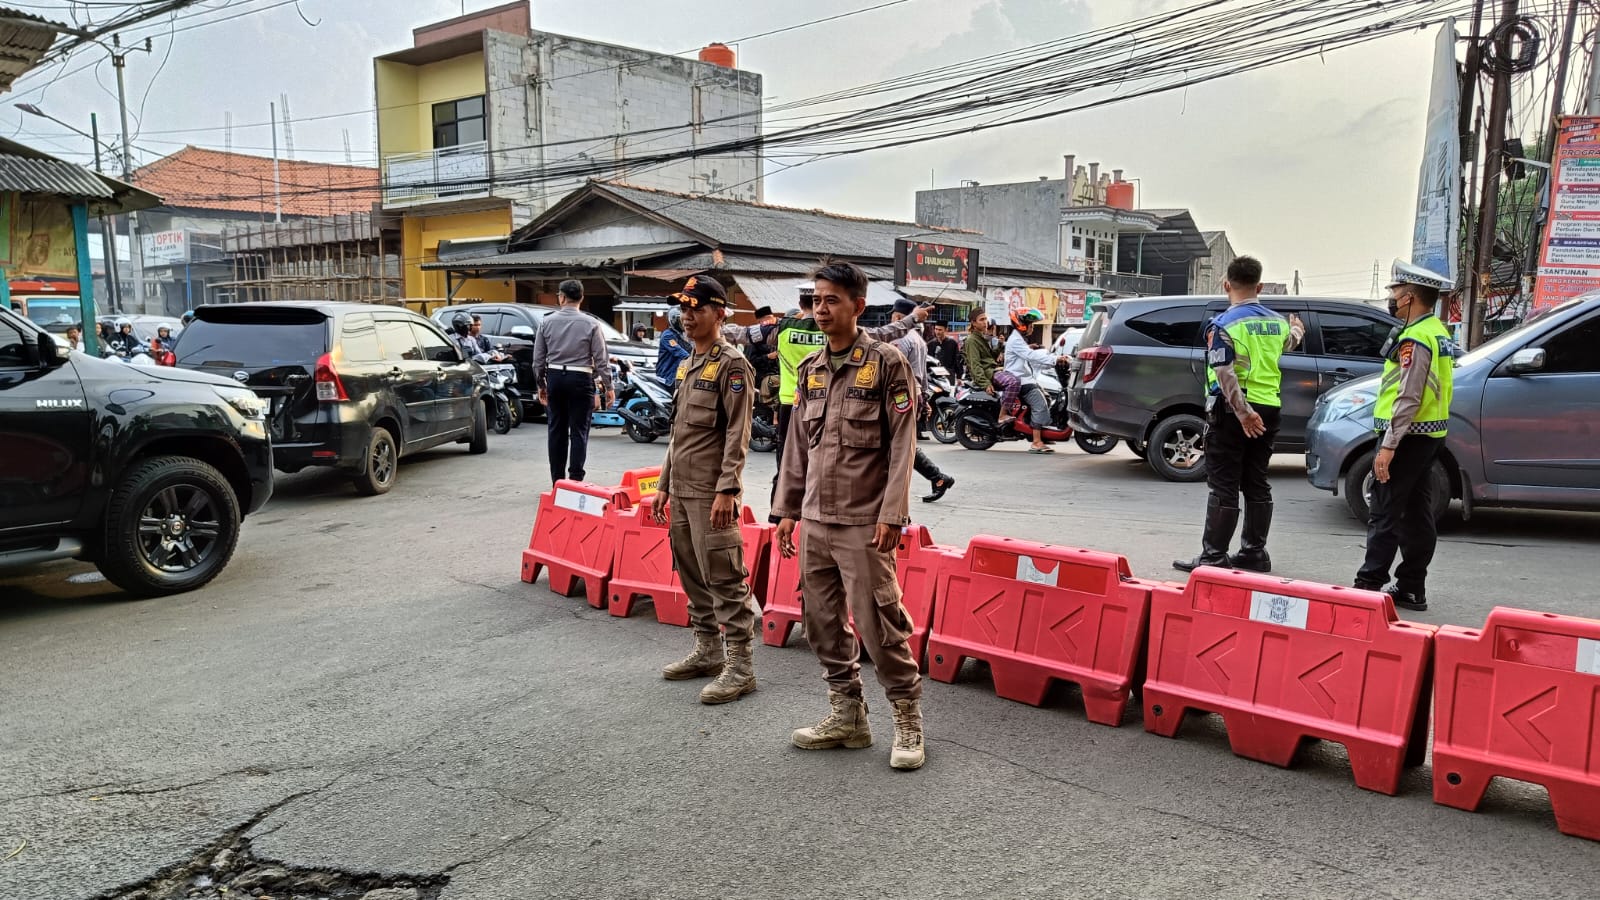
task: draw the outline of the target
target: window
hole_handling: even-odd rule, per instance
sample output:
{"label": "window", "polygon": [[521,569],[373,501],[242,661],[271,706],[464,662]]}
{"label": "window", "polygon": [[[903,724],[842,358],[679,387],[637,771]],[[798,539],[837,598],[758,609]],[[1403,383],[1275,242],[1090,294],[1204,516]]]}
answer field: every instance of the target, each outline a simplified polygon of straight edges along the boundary
{"label": "window", "polygon": [[1083,250],[1083,238],[1079,235],[1074,235],[1071,240],[1071,248],[1074,250]]}
{"label": "window", "polygon": [[486,140],[484,108],[484,96],[479,96],[433,104],[432,108],[433,144],[435,149],[458,146]]}
{"label": "window", "polygon": [[468,314],[480,316],[482,324],[482,334],[494,336],[507,336],[509,326],[506,322],[504,314],[494,311],[484,310],[484,311]]}
{"label": "window", "polygon": [[423,354],[408,324],[402,321],[382,320],[377,323],[377,333],[383,349],[383,360],[391,362],[419,361],[423,359]]}
{"label": "window", "polygon": [[351,317],[345,321],[341,335],[341,351],[344,359],[354,362],[380,362],[384,358],[373,320],[368,316]]}
{"label": "window", "polygon": [[1543,341],[1542,346],[1546,354],[1545,366],[1541,371],[1547,373],[1600,373],[1600,316],[1592,316],[1586,320],[1572,325]]}
{"label": "window", "polygon": [[1203,324],[1209,317],[1207,308],[1196,305],[1170,307],[1144,314],[1129,321],[1128,327],[1143,335],[1168,346],[1185,347],[1200,347],[1204,345]]}
{"label": "window", "polygon": [[1392,329],[1390,324],[1382,320],[1353,313],[1318,311],[1317,316],[1321,328],[1324,355],[1378,359]]}
{"label": "window", "polygon": [[0,367],[11,368],[17,368],[25,366],[28,361],[28,355],[26,351],[26,340],[22,332],[14,326],[6,322],[0,322]]}
{"label": "window", "polygon": [[1115,242],[1108,240],[1100,240],[1097,249],[1098,269],[1102,272],[1116,272],[1115,253]]}
{"label": "window", "polygon": [[461,362],[460,354],[453,345],[431,328],[414,322],[412,326],[424,358],[429,361],[445,363],[456,363]]}
{"label": "window", "polygon": [[[229,310],[197,318],[185,330],[176,350],[178,366],[188,368],[210,367],[265,368],[298,365],[310,370],[319,356],[327,350],[327,320],[320,312],[285,311],[280,315],[227,315]],[[277,308],[260,312],[280,312]]]}

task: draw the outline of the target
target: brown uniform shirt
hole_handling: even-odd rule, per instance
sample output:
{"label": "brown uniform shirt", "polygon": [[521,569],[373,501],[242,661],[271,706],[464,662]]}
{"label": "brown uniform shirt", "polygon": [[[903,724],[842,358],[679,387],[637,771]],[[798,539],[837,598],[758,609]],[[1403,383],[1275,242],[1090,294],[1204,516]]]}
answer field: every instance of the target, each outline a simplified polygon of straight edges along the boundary
{"label": "brown uniform shirt", "polygon": [[720,493],[742,494],[742,479],[750,438],[754,376],[750,363],[728,341],[720,339],[707,354],[693,354],[680,364],[670,438],[657,489],[663,494],[687,498],[711,498]]}
{"label": "brown uniform shirt", "polygon": [[827,347],[808,358],[798,368],[798,389],[773,510],[778,517],[809,520],[836,525],[909,524],[908,499],[915,450],[916,394],[910,366],[899,350],[858,330],[856,341],[838,371],[831,370]]}

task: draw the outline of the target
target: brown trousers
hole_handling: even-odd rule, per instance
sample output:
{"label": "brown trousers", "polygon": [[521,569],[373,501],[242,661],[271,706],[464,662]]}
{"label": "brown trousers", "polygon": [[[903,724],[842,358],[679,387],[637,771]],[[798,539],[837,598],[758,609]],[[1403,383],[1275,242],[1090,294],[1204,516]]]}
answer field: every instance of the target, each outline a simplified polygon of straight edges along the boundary
{"label": "brown trousers", "polygon": [[801,531],[801,578],[805,635],[822,665],[830,689],[858,698],[862,697],[858,642],[850,627],[851,615],[889,701],[921,697],[922,679],[908,645],[913,625],[901,600],[893,551],[883,553],[870,546],[876,526],[841,526],[806,520]]}
{"label": "brown trousers", "polygon": [[754,599],[747,584],[748,572],[743,559],[742,532],[737,523],[730,529],[713,530],[710,520],[712,498],[687,498],[672,496],[670,502],[670,520],[669,537],[674,565],[688,599],[689,616],[694,631],[706,634],[716,634],[720,623],[729,642],[749,642],[754,634],[757,615]]}

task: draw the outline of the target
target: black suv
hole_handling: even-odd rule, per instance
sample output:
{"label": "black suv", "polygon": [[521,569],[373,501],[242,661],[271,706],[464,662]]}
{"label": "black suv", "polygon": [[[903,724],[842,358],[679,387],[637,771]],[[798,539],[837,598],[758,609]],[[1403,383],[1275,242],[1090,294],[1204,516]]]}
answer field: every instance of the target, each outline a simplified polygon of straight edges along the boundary
{"label": "black suv", "polygon": [[6,310],[0,310],[0,568],[71,558],[93,561],[110,581],[133,595],[154,596],[194,589],[206,584],[224,568],[236,548],[242,518],[266,503],[272,492],[272,452],[264,420],[264,401],[231,380],[169,368],[137,366],[69,351],[35,324]]}
{"label": "black suv", "polygon": [[[1079,343],[1068,387],[1072,428],[1125,439],[1163,479],[1184,482],[1203,481],[1204,397],[1207,379],[1204,357],[1204,325],[1229,305],[1225,296],[1183,296],[1112,300],[1100,304]],[[1304,453],[1306,428],[1318,396],[1335,385],[1382,369],[1380,350],[1398,321],[1373,304],[1361,301],[1290,296],[1262,296],[1261,303],[1284,315],[1298,315],[1308,328],[1300,349],[1282,356],[1282,416],[1276,452]]]}
{"label": "black suv", "polygon": [[264,302],[200,307],[176,347],[177,366],[225,375],[252,389],[270,404],[267,421],[278,469],[293,473],[312,465],[347,470],[360,494],[386,493],[394,484],[400,457],[447,443],[467,443],[473,455],[487,451],[487,382],[480,367],[464,359],[455,344],[431,322],[416,313],[397,307],[335,302]]}

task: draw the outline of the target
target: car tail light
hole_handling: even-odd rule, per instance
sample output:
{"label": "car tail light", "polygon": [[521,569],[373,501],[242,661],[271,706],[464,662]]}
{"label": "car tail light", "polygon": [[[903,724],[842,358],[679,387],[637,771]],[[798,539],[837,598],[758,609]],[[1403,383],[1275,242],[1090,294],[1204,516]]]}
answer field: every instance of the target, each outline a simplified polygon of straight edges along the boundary
{"label": "car tail light", "polygon": [[1085,383],[1093,381],[1101,371],[1112,356],[1112,349],[1108,346],[1099,346],[1079,350],[1078,359],[1084,363],[1082,382]]}
{"label": "car tail light", "polygon": [[333,363],[332,354],[325,353],[317,360],[314,377],[317,400],[322,401],[347,401],[348,397]]}

